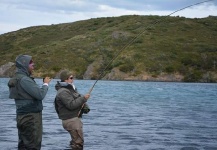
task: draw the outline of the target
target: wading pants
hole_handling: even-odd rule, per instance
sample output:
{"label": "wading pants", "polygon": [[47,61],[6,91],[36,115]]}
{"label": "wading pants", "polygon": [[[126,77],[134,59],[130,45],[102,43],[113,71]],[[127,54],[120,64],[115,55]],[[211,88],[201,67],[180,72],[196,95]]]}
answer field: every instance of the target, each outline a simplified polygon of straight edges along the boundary
{"label": "wading pants", "polygon": [[22,115],[17,115],[17,124],[19,141],[18,144],[18,150],[39,150],[41,149],[42,135],[42,114],[41,112],[39,113],[30,113]]}
{"label": "wading pants", "polygon": [[76,117],[74,118],[68,119],[66,120],[62,120],[62,122],[63,128],[69,132],[71,136],[70,147],[74,150],[83,150],[84,139],[83,138],[83,123],[82,123],[80,118]]}

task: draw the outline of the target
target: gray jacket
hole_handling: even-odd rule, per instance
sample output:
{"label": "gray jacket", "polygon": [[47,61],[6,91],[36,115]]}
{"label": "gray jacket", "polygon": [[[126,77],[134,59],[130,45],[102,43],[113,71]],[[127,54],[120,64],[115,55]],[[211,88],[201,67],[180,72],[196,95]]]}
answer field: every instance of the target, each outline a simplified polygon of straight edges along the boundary
{"label": "gray jacket", "polygon": [[55,99],[55,103],[57,112],[60,119],[64,120],[76,117],[78,117],[79,112],[81,109],[83,104],[87,101],[84,96],[78,93],[77,90],[74,89],[71,84],[67,84],[66,82],[58,82],[55,87],[57,91],[57,94]]}
{"label": "gray jacket", "polygon": [[15,99],[16,109],[17,114],[21,114],[34,113],[40,112],[43,110],[43,106],[42,101],[44,98],[48,90],[48,86],[46,85],[41,86],[43,87],[39,87],[36,83],[33,78],[31,78],[29,73],[28,70],[30,60],[32,59],[31,56],[25,55],[23,55],[22,59],[19,59],[19,57],[16,61],[16,64],[17,70],[14,77],[9,80],[8,84],[10,93],[9,98]]}

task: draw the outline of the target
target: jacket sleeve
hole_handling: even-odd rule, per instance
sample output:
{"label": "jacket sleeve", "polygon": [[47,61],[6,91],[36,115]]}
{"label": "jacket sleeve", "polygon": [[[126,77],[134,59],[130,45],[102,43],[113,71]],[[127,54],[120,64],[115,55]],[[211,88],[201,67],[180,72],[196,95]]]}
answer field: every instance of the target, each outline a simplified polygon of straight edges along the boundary
{"label": "jacket sleeve", "polygon": [[46,95],[46,94],[48,90],[48,86],[46,85],[41,86],[43,87],[39,87],[32,79],[27,77],[23,77],[20,82],[22,88],[31,96],[35,99],[38,100],[43,100]]}
{"label": "jacket sleeve", "polygon": [[74,97],[73,99],[73,97],[69,91],[63,90],[65,91],[63,91],[59,93],[59,97],[64,105],[70,110],[77,109],[79,107],[80,107],[87,101],[84,97],[84,96],[79,97],[75,99]]}

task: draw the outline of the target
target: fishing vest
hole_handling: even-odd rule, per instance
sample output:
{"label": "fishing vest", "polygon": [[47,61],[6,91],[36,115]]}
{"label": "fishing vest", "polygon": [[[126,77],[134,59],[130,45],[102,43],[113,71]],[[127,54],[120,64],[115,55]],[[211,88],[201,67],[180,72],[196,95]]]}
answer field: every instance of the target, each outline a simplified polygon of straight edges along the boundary
{"label": "fishing vest", "polygon": [[21,78],[28,77],[22,74],[17,74],[12,78],[10,79],[8,83],[9,91],[9,97],[10,99],[21,100],[33,100],[33,97],[29,95],[29,94],[25,92],[23,88],[21,87],[20,82],[23,79]]}

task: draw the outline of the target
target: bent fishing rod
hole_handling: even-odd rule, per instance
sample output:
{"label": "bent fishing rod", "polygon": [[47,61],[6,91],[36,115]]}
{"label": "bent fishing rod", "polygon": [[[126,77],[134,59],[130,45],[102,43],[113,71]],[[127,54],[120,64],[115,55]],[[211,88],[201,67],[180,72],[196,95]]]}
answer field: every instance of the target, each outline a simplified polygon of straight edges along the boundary
{"label": "bent fishing rod", "polygon": [[200,5],[200,4],[212,1],[215,1],[213,0],[208,0],[200,2],[190,5],[187,6],[177,10],[162,18],[156,21],[145,28],[144,29],[143,31],[138,34],[133,38],[124,46],[118,51],[116,55],[112,58],[101,72],[98,77],[96,81],[94,83],[92,87],[90,88],[89,93],[90,94],[98,81],[105,76],[105,72],[106,70],[109,66],[120,54],[120,53],[134,43],[136,39],[140,36],[149,28],[160,22],[161,22],[167,18],[168,17],[176,13],[188,8],[198,5]]}

